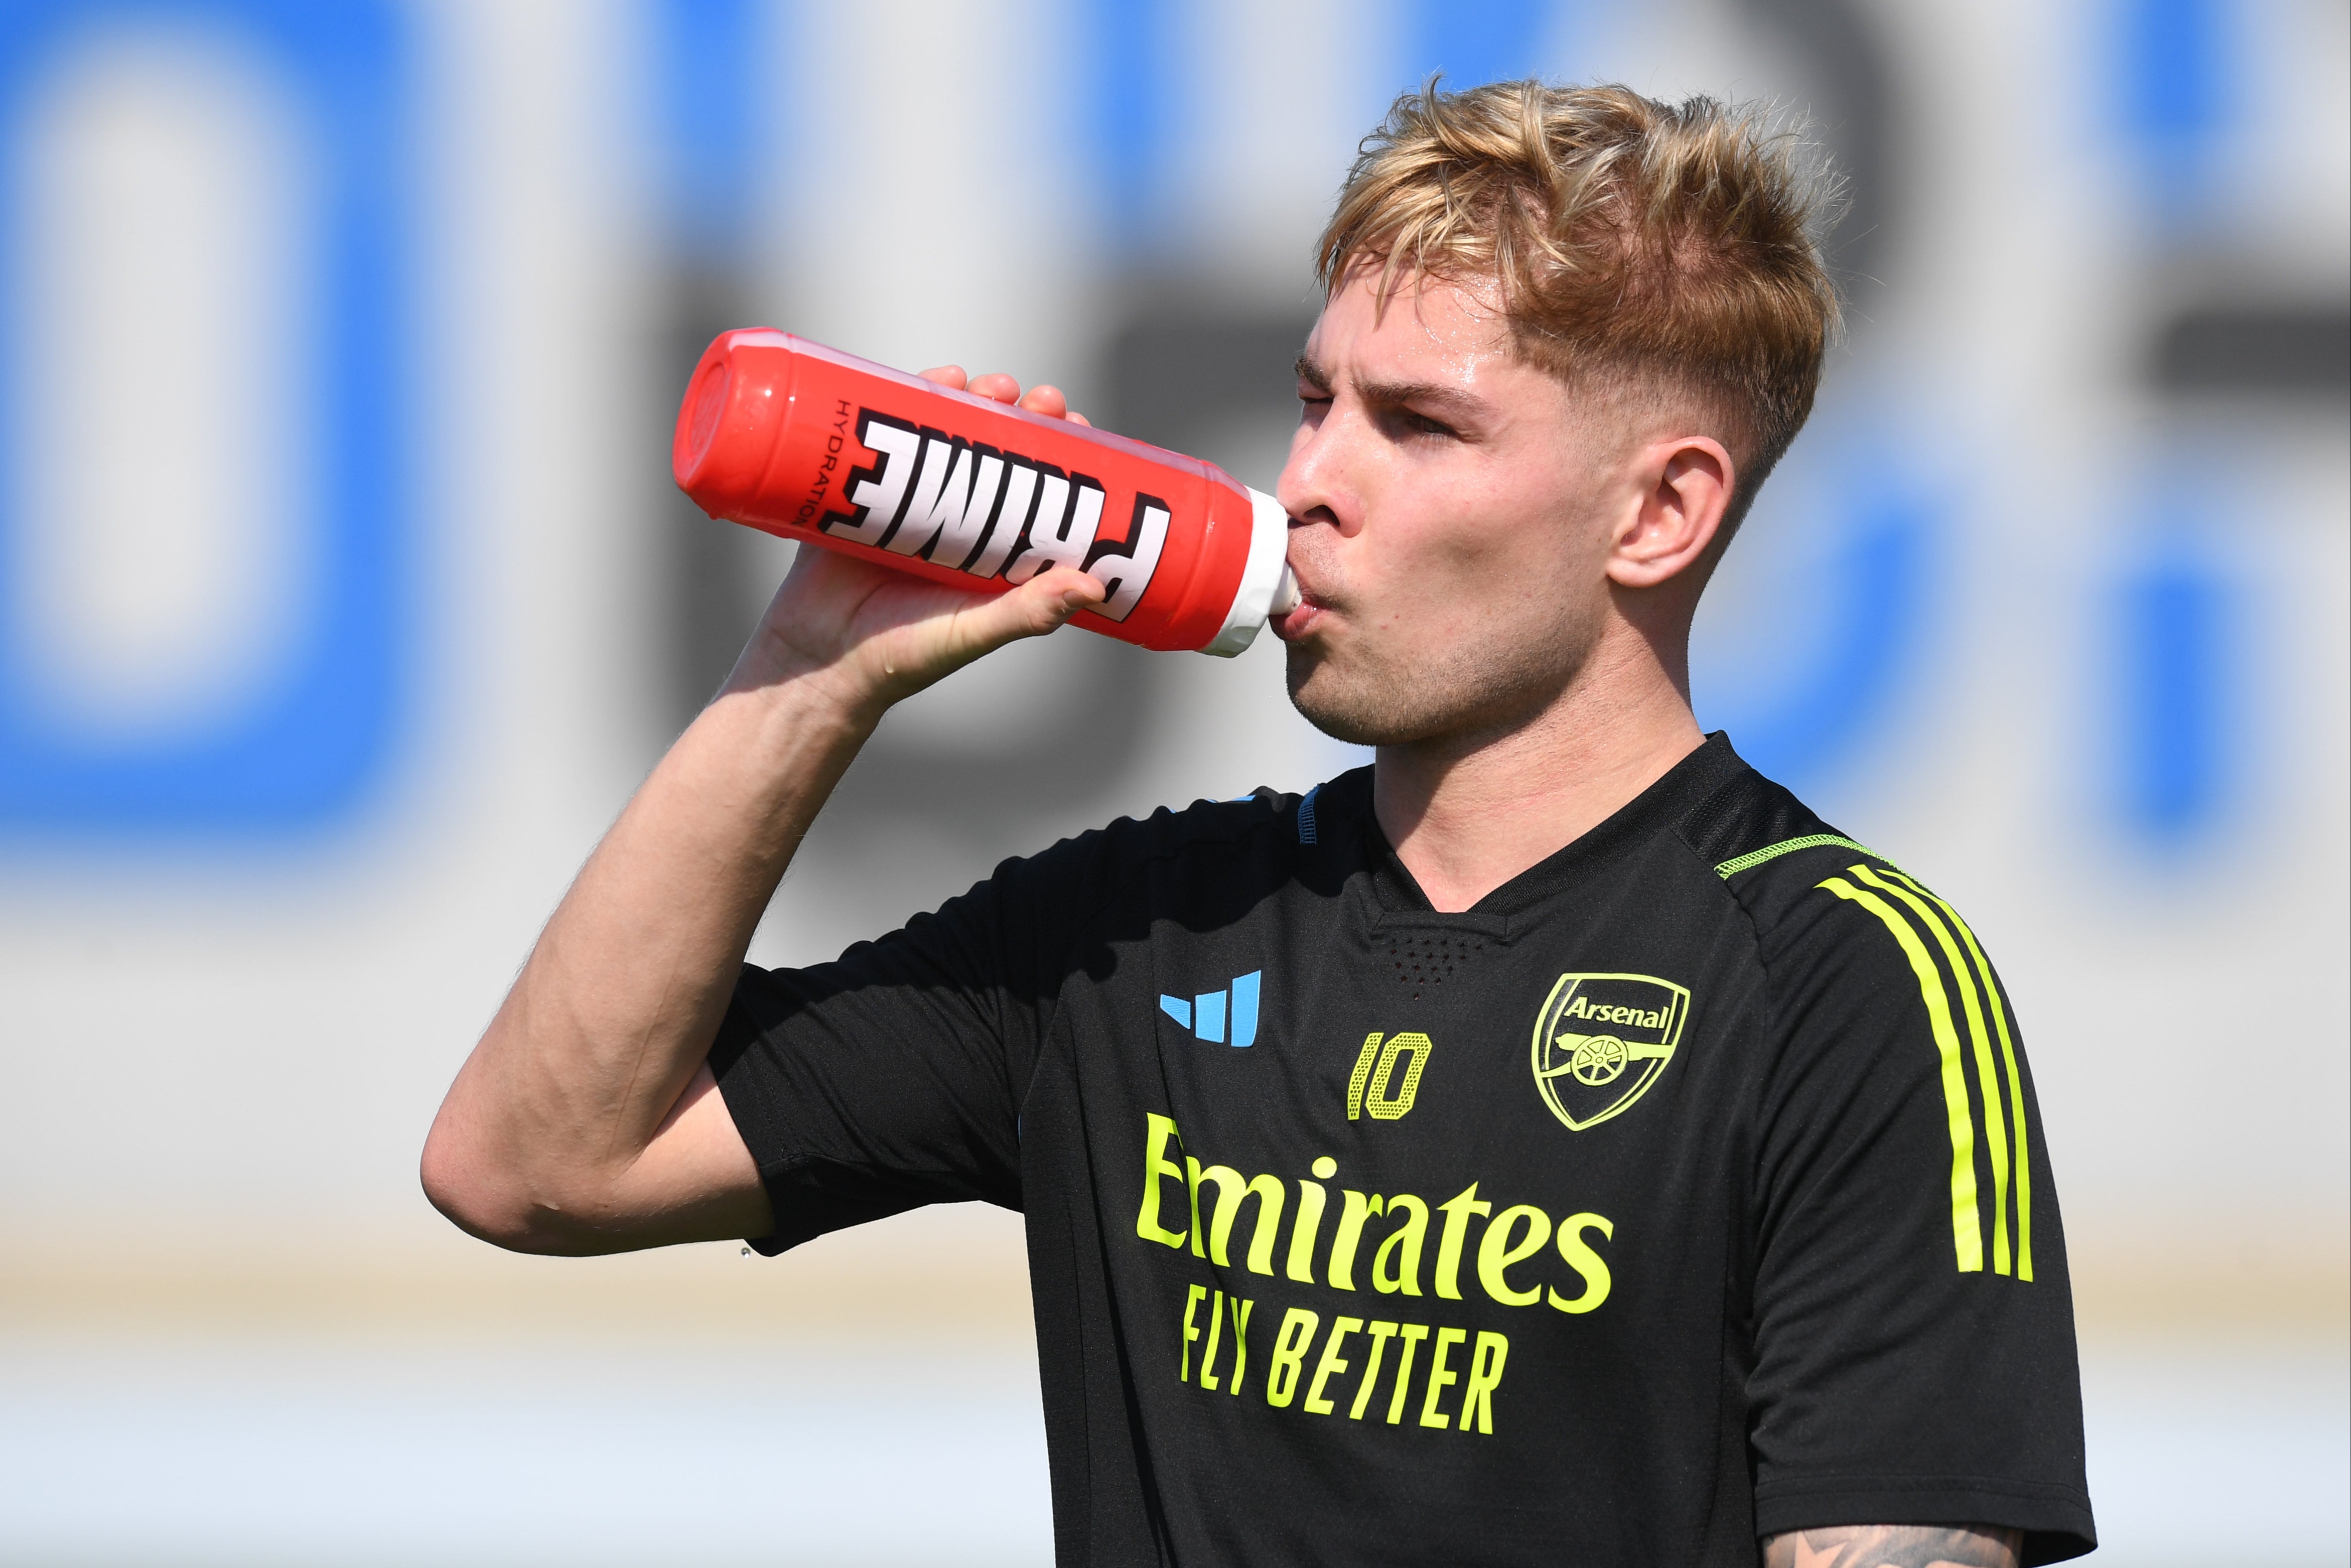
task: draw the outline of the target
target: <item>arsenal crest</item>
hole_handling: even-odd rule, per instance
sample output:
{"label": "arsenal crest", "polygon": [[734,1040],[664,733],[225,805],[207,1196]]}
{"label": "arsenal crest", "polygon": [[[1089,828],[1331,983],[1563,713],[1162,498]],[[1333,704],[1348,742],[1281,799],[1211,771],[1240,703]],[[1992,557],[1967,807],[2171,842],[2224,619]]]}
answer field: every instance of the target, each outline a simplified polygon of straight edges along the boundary
{"label": "arsenal crest", "polygon": [[1642,1096],[1670,1062],[1687,1013],[1690,995],[1686,988],[1652,977],[1629,974],[1569,974],[1561,976],[1537,1017],[1532,1040],[1532,1068],[1536,1084],[1549,1107],[1570,1130],[1583,1131],[1623,1113]]}

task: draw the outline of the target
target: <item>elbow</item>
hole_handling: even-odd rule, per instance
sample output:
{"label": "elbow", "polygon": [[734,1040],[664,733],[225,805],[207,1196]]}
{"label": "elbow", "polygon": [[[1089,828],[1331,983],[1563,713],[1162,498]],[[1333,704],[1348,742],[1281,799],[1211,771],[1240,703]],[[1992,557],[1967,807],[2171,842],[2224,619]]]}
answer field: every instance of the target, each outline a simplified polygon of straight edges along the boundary
{"label": "elbow", "polygon": [[420,1160],[419,1176],[424,1196],[436,1210],[466,1234],[511,1252],[540,1255],[581,1256],[611,1250],[609,1243],[600,1246],[591,1229],[578,1221],[575,1208],[538,1194],[520,1174],[451,1126],[445,1113],[430,1133]]}
{"label": "elbow", "polygon": [[435,1209],[460,1229],[475,1238],[511,1250],[529,1250],[528,1219],[505,1190],[493,1166],[452,1132],[444,1119],[435,1124],[425,1144],[418,1169],[424,1196]]}

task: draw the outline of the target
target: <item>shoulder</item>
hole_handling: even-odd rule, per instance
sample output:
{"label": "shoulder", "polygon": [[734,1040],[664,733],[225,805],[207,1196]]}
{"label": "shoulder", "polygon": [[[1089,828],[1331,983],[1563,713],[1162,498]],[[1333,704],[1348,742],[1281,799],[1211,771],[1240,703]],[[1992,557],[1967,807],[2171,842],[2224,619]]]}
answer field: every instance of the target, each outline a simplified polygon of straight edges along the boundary
{"label": "shoulder", "polygon": [[1971,1120],[1961,1065],[1973,1063],[1993,1104],[1984,1114],[1997,1124],[2002,1100],[2022,1124],[2024,1089],[2019,1063],[2022,1044],[2002,986],[1977,934],[1956,908],[1914,873],[1823,821],[1783,788],[1744,768],[1686,826],[1683,834],[1748,915],[1769,997],[1779,1093],[1814,1098],[1844,1117],[1871,1100],[1949,1121],[1955,1136]]}
{"label": "shoulder", "polygon": [[1955,985],[1991,983],[1990,967],[1964,918],[1915,873],[1820,818],[1791,791],[1742,764],[1683,820],[1680,835],[1745,914],[1754,931],[1759,957],[1782,990],[1831,982],[1895,992],[1932,1006],[1937,974]]}
{"label": "shoulder", "polygon": [[1137,871],[1155,862],[1179,858],[1196,852],[1265,850],[1316,841],[1316,801],[1329,786],[1319,785],[1299,794],[1262,787],[1237,799],[1219,800],[1200,800],[1182,808],[1162,807],[1143,817],[1122,817],[1102,827],[1056,845],[1046,855],[1081,854],[1124,871]]}
{"label": "shoulder", "polygon": [[1262,787],[1231,800],[1198,800],[1181,810],[1162,808],[1144,819],[1123,819],[1108,831],[1118,837],[1123,853],[1148,858],[1179,854],[1191,849],[1238,848],[1283,850],[1318,847],[1345,834],[1358,818],[1369,815],[1372,769],[1363,766],[1295,793]]}
{"label": "shoulder", "polygon": [[1889,862],[1824,821],[1788,789],[1735,758],[1716,787],[1687,810],[1677,825],[1678,835],[1762,928],[1776,924],[1795,893],[1817,874],[1858,856],[1877,863]]}
{"label": "shoulder", "polygon": [[1284,879],[1294,873],[1297,848],[1314,846],[1330,837],[1334,804],[1368,792],[1368,769],[1360,769],[1297,793],[1263,787],[1231,800],[1196,800],[1183,808],[1162,807],[1145,815],[1123,817],[998,867],[991,881],[1000,888],[1050,890],[1059,897],[1084,894],[1095,904],[1167,883],[1167,875],[1196,868],[1204,875],[1222,874],[1241,864],[1256,869],[1249,883]]}

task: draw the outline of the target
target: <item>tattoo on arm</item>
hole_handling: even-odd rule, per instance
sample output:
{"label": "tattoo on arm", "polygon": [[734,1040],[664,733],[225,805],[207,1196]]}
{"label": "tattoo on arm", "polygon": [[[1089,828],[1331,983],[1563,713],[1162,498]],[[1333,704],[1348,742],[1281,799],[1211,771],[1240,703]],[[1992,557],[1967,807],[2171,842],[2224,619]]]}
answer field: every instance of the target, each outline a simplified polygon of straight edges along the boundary
{"label": "tattoo on arm", "polygon": [[1988,1526],[1872,1525],[1822,1528],[1792,1531],[1774,1536],[1763,1542],[1762,1568],[2017,1568],[2022,1547],[2022,1531]]}

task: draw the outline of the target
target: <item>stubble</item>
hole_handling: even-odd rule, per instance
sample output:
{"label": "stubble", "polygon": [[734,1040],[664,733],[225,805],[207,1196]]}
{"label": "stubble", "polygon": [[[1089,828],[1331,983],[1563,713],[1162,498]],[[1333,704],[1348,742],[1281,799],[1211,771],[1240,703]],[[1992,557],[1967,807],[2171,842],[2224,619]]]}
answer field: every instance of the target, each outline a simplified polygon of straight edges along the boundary
{"label": "stubble", "polygon": [[1287,647],[1287,685],[1294,707],[1320,731],[1343,742],[1374,747],[1475,740],[1514,730],[1551,706],[1573,682],[1591,654],[1598,629],[1556,612],[1528,623],[1495,624],[1485,632],[1431,643],[1415,636],[1351,637],[1337,644],[1313,636]]}

